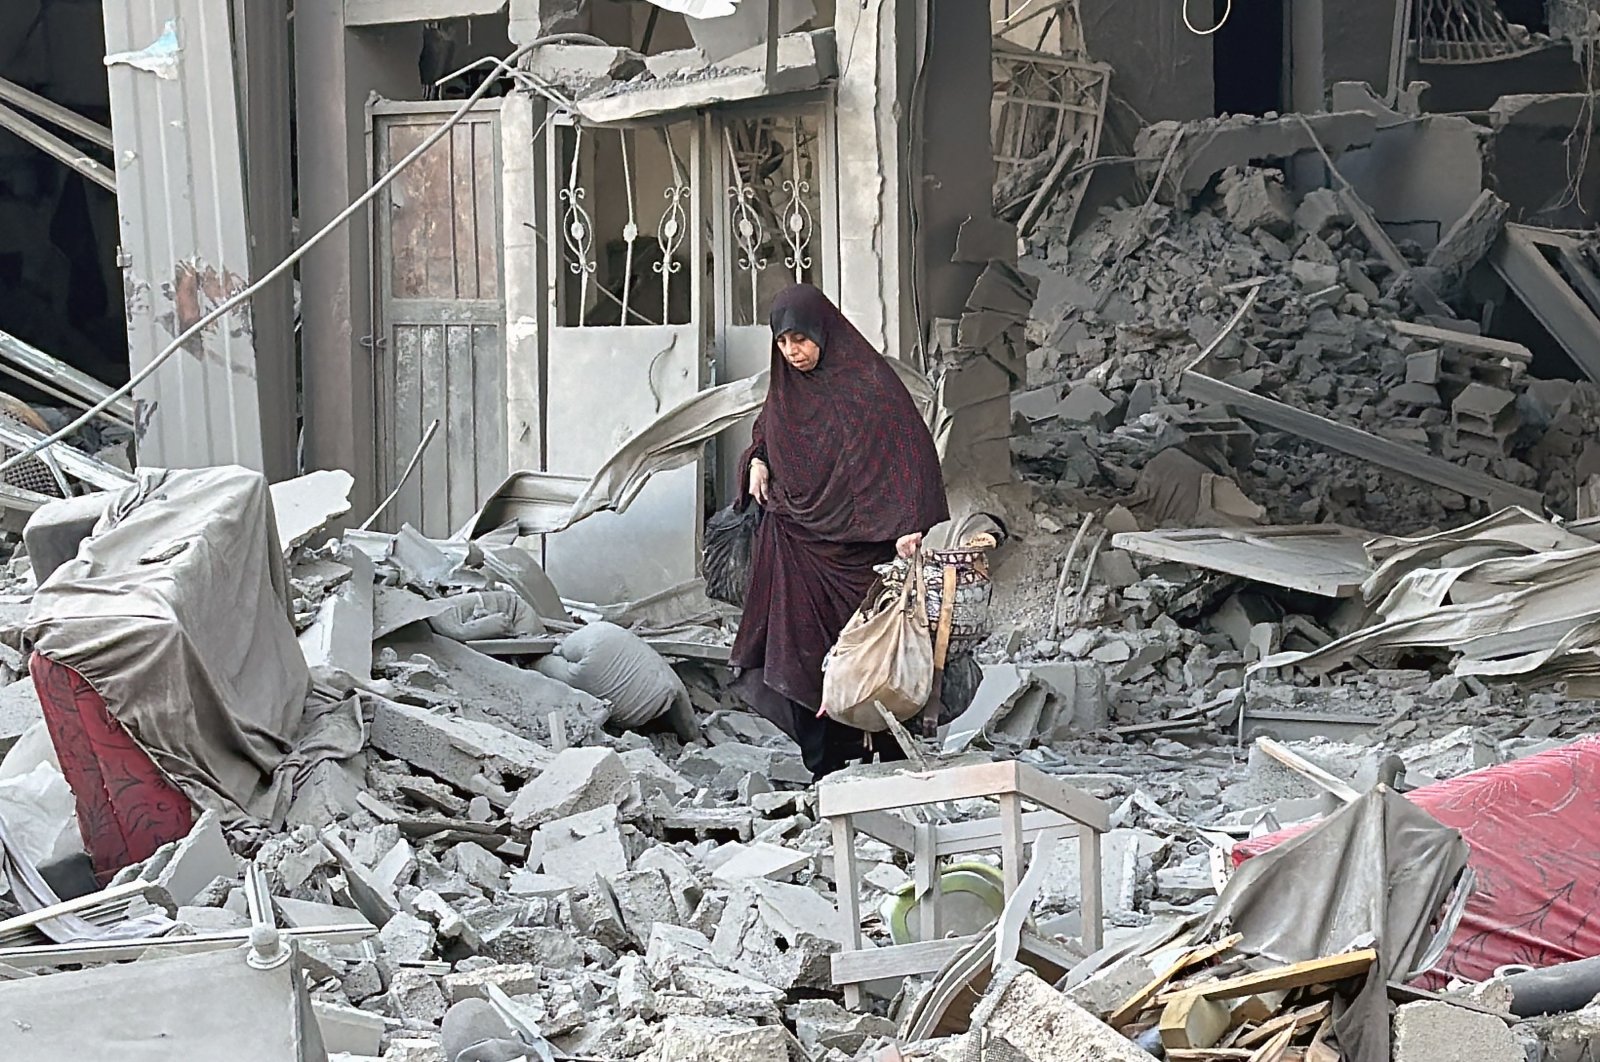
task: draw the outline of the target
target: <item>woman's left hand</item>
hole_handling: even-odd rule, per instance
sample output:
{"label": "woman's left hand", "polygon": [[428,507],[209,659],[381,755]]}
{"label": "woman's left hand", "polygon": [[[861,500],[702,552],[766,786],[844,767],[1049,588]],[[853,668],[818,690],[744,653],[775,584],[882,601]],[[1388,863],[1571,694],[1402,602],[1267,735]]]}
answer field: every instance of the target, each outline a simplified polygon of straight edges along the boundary
{"label": "woman's left hand", "polygon": [[913,533],[901,537],[896,543],[896,550],[899,557],[909,559],[914,556],[923,543],[924,533]]}

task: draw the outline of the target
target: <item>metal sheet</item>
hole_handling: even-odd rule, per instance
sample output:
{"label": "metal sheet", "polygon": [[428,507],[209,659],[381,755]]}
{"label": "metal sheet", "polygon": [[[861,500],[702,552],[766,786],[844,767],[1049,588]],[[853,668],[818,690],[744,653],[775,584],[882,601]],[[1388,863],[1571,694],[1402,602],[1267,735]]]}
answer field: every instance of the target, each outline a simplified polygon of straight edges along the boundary
{"label": "metal sheet", "polygon": [[1370,534],[1334,524],[1280,527],[1203,529],[1121,533],[1111,539],[1114,547],[1145,556],[1176,562],[1328,597],[1355,597],[1373,568],[1364,548]]}
{"label": "metal sheet", "polygon": [[172,1059],[227,1059],[231,1062],[304,1062],[325,1057],[294,958],[270,970],[255,970],[246,963],[246,948],[162,959],[0,982],[0,1008],[19,1019],[0,1023],[0,1056],[9,1059],[81,1059],[114,1057],[131,1062],[161,1062]]}
{"label": "metal sheet", "polygon": [[[607,456],[660,414],[699,392],[699,351],[696,326],[552,328],[550,340],[548,469],[563,475],[588,475],[596,472]],[[602,512],[546,539],[546,569],[565,598],[603,604],[638,600],[698,575],[701,515],[700,467],[698,463],[651,478],[625,512]]]}
{"label": "metal sheet", "polygon": [[[233,45],[228,5],[209,0],[138,0],[105,5],[106,40],[131,367],[137,372],[202,315],[248,284],[250,260]],[[252,317],[243,306],[195,339],[134,393],[143,411],[139,447],[143,464],[190,467],[233,463],[260,470],[263,460]]]}
{"label": "metal sheet", "polygon": [[[429,536],[444,538],[468,521],[507,475],[505,318],[501,258],[498,112],[490,108],[469,117],[397,179],[382,202],[377,225],[377,275],[380,286],[380,324],[386,342],[377,360],[379,493],[393,490],[428,426],[437,419],[441,430],[387,514],[391,528],[407,522]],[[377,166],[383,170],[416,147],[448,114],[437,104],[385,104],[373,111]]]}

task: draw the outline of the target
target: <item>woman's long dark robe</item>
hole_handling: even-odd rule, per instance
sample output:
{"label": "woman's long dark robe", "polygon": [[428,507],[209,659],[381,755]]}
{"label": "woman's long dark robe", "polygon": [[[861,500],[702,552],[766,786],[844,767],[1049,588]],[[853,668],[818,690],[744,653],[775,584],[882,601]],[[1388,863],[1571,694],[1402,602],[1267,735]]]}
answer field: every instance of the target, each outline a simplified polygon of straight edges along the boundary
{"label": "woman's long dark robe", "polygon": [[814,716],[821,703],[822,660],[875,581],[874,566],[892,559],[898,538],[927,530],[949,517],[935,444],[909,393],[892,368],[818,289],[800,284],[779,294],[770,317],[774,337],[794,330],[814,340],[822,352],[818,365],[805,374],[787,364],[773,342],[770,392],[755,425],[753,444],[740,461],[741,506],[747,503],[750,461],[762,459],[770,470],[769,500],[756,537],[743,617],[732,652],[732,664],[746,671],[740,687],[755,708],[798,742],[817,773],[825,745],[833,747],[829,765],[836,767],[843,726]]}

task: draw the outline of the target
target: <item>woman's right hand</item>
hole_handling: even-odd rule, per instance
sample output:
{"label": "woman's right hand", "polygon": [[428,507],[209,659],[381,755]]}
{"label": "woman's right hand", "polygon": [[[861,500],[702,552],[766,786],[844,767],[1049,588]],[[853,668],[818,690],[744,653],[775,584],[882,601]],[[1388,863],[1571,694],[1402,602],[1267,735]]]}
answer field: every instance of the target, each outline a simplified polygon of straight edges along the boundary
{"label": "woman's right hand", "polygon": [[751,459],[749,474],[749,493],[763,507],[767,506],[769,493],[770,471],[767,465],[759,459]]}

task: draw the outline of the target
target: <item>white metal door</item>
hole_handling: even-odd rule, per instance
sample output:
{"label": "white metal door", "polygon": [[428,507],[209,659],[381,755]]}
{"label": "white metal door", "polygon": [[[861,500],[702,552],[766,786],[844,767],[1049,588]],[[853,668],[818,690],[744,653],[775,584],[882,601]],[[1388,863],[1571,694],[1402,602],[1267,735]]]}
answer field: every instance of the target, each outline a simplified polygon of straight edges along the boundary
{"label": "white metal door", "polygon": [[[705,382],[702,264],[705,251],[697,193],[702,162],[699,129],[694,121],[625,129],[582,129],[553,118],[545,129],[548,190],[543,230],[548,253],[545,471],[578,476],[592,476],[615,450],[662,413],[697,393]],[[698,463],[653,477],[624,513],[599,513],[545,540],[545,567],[565,597],[600,604],[640,600],[697,578],[703,513],[702,466]]]}

